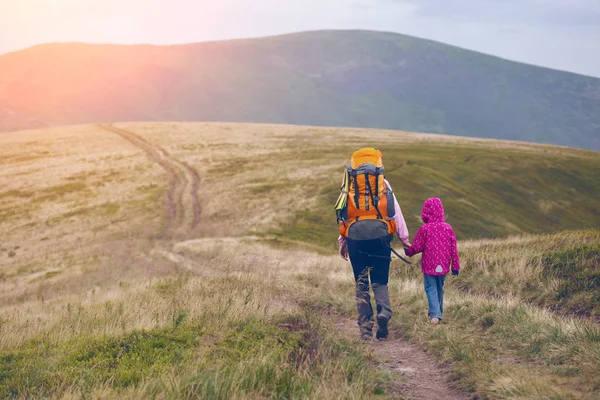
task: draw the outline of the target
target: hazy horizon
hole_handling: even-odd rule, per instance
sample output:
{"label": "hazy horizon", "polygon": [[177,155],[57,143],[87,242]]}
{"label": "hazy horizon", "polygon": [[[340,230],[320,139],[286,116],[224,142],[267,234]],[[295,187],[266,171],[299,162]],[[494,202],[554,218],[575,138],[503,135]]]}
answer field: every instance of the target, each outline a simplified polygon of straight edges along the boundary
{"label": "hazy horizon", "polygon": [[600,77],[600,3],[593,0],[574,0],[568,3],[558,0],[511,0],[503,2],[484,0],[474,3],[467,0],[444,1],[440,0],[292,0],[284,3],[274,0],[222,0],[217,3],[187,0],[91,0],[84,2],[76,0],[55,0],[51,2],[0,0],[0,55],[41,44],[73,42],[86,43],[171,45],[261,37],[316,30],[370,30],[392,32],[431,40],[519,62],[596,77]]}

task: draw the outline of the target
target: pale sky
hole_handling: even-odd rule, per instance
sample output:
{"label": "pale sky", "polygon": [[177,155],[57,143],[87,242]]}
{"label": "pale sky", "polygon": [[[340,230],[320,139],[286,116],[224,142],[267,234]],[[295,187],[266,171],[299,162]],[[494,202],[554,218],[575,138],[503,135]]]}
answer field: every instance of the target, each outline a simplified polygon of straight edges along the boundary
{"label": "pale sky", "polygon": [[364,29],[390,31],[426,38],[523,62],[600,77],[600,0],[212,0],[0,0],[0,54],[48,42],[137,43],[170,44],[262,36],[318,29]]}

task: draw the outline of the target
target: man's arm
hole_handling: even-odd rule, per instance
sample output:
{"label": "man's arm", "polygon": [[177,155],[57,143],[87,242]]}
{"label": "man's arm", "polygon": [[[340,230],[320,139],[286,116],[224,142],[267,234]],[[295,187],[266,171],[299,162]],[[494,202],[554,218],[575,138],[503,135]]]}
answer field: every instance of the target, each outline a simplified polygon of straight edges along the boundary
{"label": "man's arm", "polygon": [[348,262],[349,258],[347,244],[346,240],[341,234],[338,238],[339,249],[339,253],[342,258]]}
{"label": "man's arm", "polygon": [[[396,233],[401,242],[406,246],[403,247],[410,247],[409,234],[407,226],[404,218],[399,204],[396,197],[394,195],[395,218],[396,226]],[[388,189],[392,190],[391,186],[387,180],[385,180],[386,185]]]}

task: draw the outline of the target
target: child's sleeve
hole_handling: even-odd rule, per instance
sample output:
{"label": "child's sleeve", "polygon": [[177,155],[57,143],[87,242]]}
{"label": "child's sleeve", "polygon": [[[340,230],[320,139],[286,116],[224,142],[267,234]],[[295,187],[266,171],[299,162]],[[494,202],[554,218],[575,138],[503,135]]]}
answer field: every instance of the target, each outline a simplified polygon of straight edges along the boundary
{"label": "child's sleeve", "polygon": [[416,254],[423,252],[425,246],[426,232],[423,226],[418,230],[418,231],[413,242],[412,246],[411,246],[405,250],[406,254],[410,257],[414,256]]}
{"label": "child's sleeve", "polygon": [[456,271],[460,270],[460,262],[457,247],[457,240],[455,234],[453,230],[451,230],[451,257],[452,265],[451,269]]}

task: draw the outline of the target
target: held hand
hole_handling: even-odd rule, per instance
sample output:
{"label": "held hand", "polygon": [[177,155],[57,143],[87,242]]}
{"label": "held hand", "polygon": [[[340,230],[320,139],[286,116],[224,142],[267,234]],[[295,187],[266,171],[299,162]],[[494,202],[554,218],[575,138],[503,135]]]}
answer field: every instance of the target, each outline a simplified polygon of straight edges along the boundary
{"label": "held hand", "polygon": [[407,241],[408,242],[403,242],[402,244],[404,249],[406,249],[410,247],[411,247],[411,243]]}
{"label": "held hand", "polygon": [[347,245],[342,245],[344,246],[340,246],[339,251],[340,256],[346,261],[348,261],[349,260],[348,249]]}
{"label": "held hand", "polygon": [[459,275],[459,270],[452,270],[452,275],[457,276]]}

